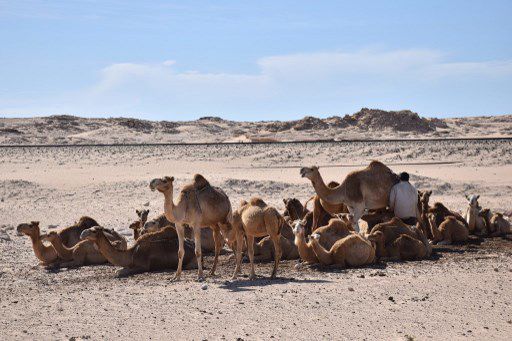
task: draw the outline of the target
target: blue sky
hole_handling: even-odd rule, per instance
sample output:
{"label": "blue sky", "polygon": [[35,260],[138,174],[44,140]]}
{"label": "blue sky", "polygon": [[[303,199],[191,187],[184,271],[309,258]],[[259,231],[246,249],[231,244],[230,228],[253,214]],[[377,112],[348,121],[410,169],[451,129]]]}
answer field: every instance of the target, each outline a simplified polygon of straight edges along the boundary
{"label": "blue sky", "polygon": [[352,113],[363,107],[380,108],[389,110],[410,109],[424,116],[454,116],[508,114],[512,111],[512,1],[431,0],[425,1],[153,1],[0,1],[0,116],[9,117],[67,114],[96,117],[126,116],[152,119],[183,120],[212,115],[238,120],[294,119],[309,115],[322,117]]}

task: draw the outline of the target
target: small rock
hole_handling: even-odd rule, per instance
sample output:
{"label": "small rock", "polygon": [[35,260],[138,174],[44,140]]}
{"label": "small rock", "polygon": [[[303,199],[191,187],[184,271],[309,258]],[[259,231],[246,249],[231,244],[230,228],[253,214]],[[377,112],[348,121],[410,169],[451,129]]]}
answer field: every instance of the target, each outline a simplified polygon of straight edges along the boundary
{"label": "small rock", "polygon": [[147,202],[142,205],[146,207],[150,205],[150,202]]}
{"label": "small rock", "polygon": [[494,269],[495,272],[499,272],[499,269],[498,268],[494,268]]}
{"label": "small rock", "polygon": [[391,296],[389,296],[388,299],[389,301],[394,302],[395,302],[394,298]]}
{"label": "small rock", "polygon": [[208,288],[208,286],[205,282],[201,287],[202,290],[207,290]]}
{"label": "small rock", "polygon": [[357,277],[361,278],[365,278],[365,275],[363,274],[361,274]]}
{"label": "small rock", "polygon": [[349,286],[348,291],[349,291],[353,292],[354,290],[354,288],[350,287]]}

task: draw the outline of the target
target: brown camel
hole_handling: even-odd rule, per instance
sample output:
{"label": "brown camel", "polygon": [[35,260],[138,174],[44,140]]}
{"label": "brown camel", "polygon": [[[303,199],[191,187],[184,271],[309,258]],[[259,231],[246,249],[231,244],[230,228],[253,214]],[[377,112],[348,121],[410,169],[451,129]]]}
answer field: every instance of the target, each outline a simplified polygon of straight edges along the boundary
{"label": "brown camel", "polygon": [[[83,240],[73,246],[74,247],[69,248],[64,245],[60,236],[56,231],[52,231],[41,238],[50,242],[57,253],[60,259],[62,259],[63,263],[59,263],[60,267],[78,267],[86,265],[102,264],[107,262],[107,260],[94,245],[94,243],[88,240]],[[113,229],[104,230],[105,235],[116,248],[120,250],[127,250],[127,240]]]}
{"label": "brown camel", "polygon": [[494,237],[505,235],[511,233],[510,228],[510,222],[504,218],[503,213],[493,213],[487,208],[480,211],[479,216],[483,218],[485,222],[487,232],[489,236]]}
{"label": "brown camel", "polygon": [[370,211],[361,217],[362,218],[360,219],[367,223],[367,227],[366,232],[369,233],[377,224],[386,222],[390,220],[395,216],[393,211],[387,208],[383,208],[385,209],[372,210],[368,210]]}
{"label": "brown camel", "polygon": [[436,202],[433,207],[429,208],[428,213],[434,215],[437,226],[438,226],[444,221],[446,217],[451,216],[452,216],[461,223],[468,228],[468,224],[466,220],[458,213],[450,210],[440,202]]}
{"label": "brown camel", "polygon": [[[313,223],[311,231],[315,231],[318,227],[323,226],[322,222],[331,218],[336,214],[343,213],[350,213],[347,207],[344,203],[338,204],[331,204],[320,198],[318,194],[313,197]],[[339,183],[332,181],[327,184],[327,186],[332,189],[338,187]],[[307,235],[308,233],[307,229],[306,231]]]}
{"label": "brown camel", "polygon": [[341,184],[333,189],[326,186],[318,170],[318,166],[309,168],[305,167],[300,170],[301,176],[309,179],[321,199],[330,204],[343,204],[347,205],[349,211],[354,217],[356,231],[359,232],[359,219],[363,216],[365,209],[379,209],[387,206],[391,188],[399,181],[398,176],[382,163],[378,161],[372,161],[369,166],[364,169],[350,172]]}
{"label": "brown camel", "polygon": [[[168,221],[164,213],[155,218],[146,222],[143,227],[141,233],[144,234],[150,232],[155,232],[165,227],[171,226],[175,229],[175,224]],[[209,228],[201,228],[201,246],[202,252],[210,253],[215,251],[215,243],[212,230]],[[193,230],[187,224],[185,227],[185,238],[193,240]],[[224,239],[221,242],[221,249],[224,245]]]}
{"label": "brown camel", "polygon": [[305,230],[304,226],[303,226],[301,221],[296,221],[294,229],[293,229],[295,236],[294,242],[297,247],[299,255],[303,262],[307,264],[314,264],[319,262],[317,257],[313,250],[311,243],[306,241]]}
{"label": "brown camel", "polygon": [[149,210],[145,209],[141,210],[136,209],[136,213],[139,219],[130,224],[129,228],[133,230],[133,236],[134,240],[137,240],[141,234],[141,232],[147,220]]}
{"label": "brown camel", "polygon": [[119,250],[111,243],[106,235],[104,228],[98,226],[85,230],[82,234],[82,239],[94,242],[103,256],[113,265],[122,267],[124,268],[116,272],[118,276],[125,276],[137,273],[166,269],[176,269],[180,263],[186,269],[197,268],[197,261],[194,254],[194,244],[187,240],[183,242],[184,255],[180,258],[178,254],[180,244],[178,235],[174,229],[170,226],[156,232],[147,233],[139,237],[135,242],[135,244],[126,250]]}
{"label": "brown camel", "polygon": [[184,255],[185,224],[191,227],[194,233],[194,238],[198,268],[198,278],[202,280],[203,276],[201,236],[201,228],[206,227],[210,227],[213,231],[213,235],[215,243],[215,256],[210,275],[214,275],[222,245],[221,230],[228,231],[230,223],[232,219],[232,211],[231,204],[227,195],[219,188],[212,186],[202,175],[196,174],[192,183],[184,186],[181,190],[176,203],[173,200],[173,177],[167,177],[151,180],[150,185],[151,190],[157,190],[164,194],[164,212],[167,219],[171,222],[175,223],[179,241],[179,249],[178,256],[180,260],[176,271],[175,280],[179,280],[182,272],[182,263]]}
{"label": "brown camel", "polygon": [[305,215],[309,212],[305,206],[303,206],[299,200],[295,198],[284,198],[283,202],[285,206],[285,210],[283,214],[283,217],[287,220],[292,221],[292,222],[299,219],[303,219]]}
{"label": "brown camel", "polygon": [[[479,214],[481,208],[478,202],[480,195],[470,195],[472,196],[465,195],[468,202],[468,206],[465,213],[465,219],[467,222],[467,226],[469,230],[470,234],[482,235],[486,234],[485,222],[483,218]],[[440,223],[438,219],[436,219],[436,223],[439,225]]]}
{"label": "brown camel", "polygon": [[242,201],[239,209],[233,213],[233,228],[235,232],[236,240],[236,265],[233,277],[234,280],[241,271],[242,254],[243,250],[243,239],[245,234],[247,241],[248,256],[251,264],[250,275],[250,280],[256,277],[254,269],[254,238],[257,237],[269,236],[274,246],[274,266],[271,274],[271,278],[275,278],[282,253],[280,242],[282,228],[285,223],[284,219],[274,207],[268,206],[261,198],[253,198],[248,202]]}
{"label": "brown camel", "polygon": [[[273,242],[269,235],[258,242],[254,244],[254,260],[257,262],[267,262],[275,259],[275,255]],[[281,235],[279,241],[282,254],[280,259],[289,260],[298,259],[299,257],[298,248],[294,243],[293,239],[289,239]]]}
{"label": "brown camel", "polygon": [[430,226],[434,237],[432,241],[434,244],[443,245],[449,245],[453,242],[457,242],[459,243],[468,241],[469,236],[469,231],[467,227],[462,224],[459,220],[452,216],[447,216],[443,222],[438,226],[434,215],[430,213],[429,218]]}
{"label": "brown camel", "polygon": [[311,237],[311,245],[315,254],[320,262],[325,265],[337,264],[343,267],[356,267],[374,263],[375,261],[375,248],[369,240],[358,234],[352,234],[343,238],[338,240],[328,251],[319,243],[320,235],[314,232]]}
{"label": "brown camel", "polygon": [[[371,233],[368,237],[369,240],[375,243],[377,259],[385,258],[389,260],[413,260],[426,258],[431,255],[432,248],[428,240],[422,231],[420,227],[410,227],[404,224],[408,228],[411,230],[411,234],[398,234],[398,238],[392,239],[397,235],[396,230],[401,229],[391,225],[385,225]],[[391,236],[386,236],[386,234],[391,234]],[[387,239],[391,242],[386,243]]]}
{"label": "brown camel", "polygon": [[32,247],[35,255],[39,260],[41,265],[46,266],[62,261],[61,260],[54,248],[50,245],[44,245],[42,237],[40,233],[39,222],[37,221],[33,221],[30,223],[22,223],[17,226],[17,233],[20,235],[26,235],[30,237],[32,243]]}
{"label": "brown camel", "polygon": [[428,213],[430,208],[429,203],[429,199],[433,191],[429,190],[424,192],[418,192],[419,202],[419,208],[420,216],[418,221],[423,232],[429,240],[434,239],[431,233],[430,224],[428,218]]}

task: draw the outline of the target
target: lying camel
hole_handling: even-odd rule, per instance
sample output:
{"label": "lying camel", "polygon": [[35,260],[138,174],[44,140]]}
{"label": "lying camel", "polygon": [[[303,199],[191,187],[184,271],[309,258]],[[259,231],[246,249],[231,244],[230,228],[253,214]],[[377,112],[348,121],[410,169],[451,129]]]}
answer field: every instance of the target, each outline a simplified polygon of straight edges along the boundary
{"label": "lying camel", "polygon": [[283,216],[286,220],[293,221],[301,219],[303,219],[305,215],[309,212],[306,207],[302,205],[298,199],[294,198],[284,198],[283,202],[285,206],[285,210],[283,214]]}
{"label": "lying camel", "polygon": [[367,213],[361,217],[361,220],[365,221],[367,225],[367,229],[366,232],[369,233],[377,224],[386,222],[390,220],[395,216],[393,211],[392,211],[387,208],[383,208],[385,209],[371,210]]}
{"label": "lying camel", "polygon": [[438,226],[434,215],[430,214],[429,217],[430,226],[434,237],[432,241],[434,244],[443,245],[449,245],[455,242],[466,242],[469,237],[469,231],[467,227],[462,224],[459,220],[452,216],[447,216],[443,222]]}
{"label": "lying camel", "polygon": [[[394,237],[386,236],[386,233],[390,233],[396,235],[392,228],[395,226],[388,225],[384,228],[378,229],[367,236],[369,240],[375,243],[376,253],[378,259],[385,258],[391,260],[414,260],[426,258],[431,255],[432,248],[428,240],[419,227],[409,227],[411,230],[411,234],[399,234],[397,238],[393,240]],[[386,240],[391,240],[387,244]]]}
{"label": "lying camel", "polygon": [[418,221],[423,232],[429,240],[434,239],[431,233],[430,224],[428,218],[428,213],[430,208],[429,203],[429,199],[433,191],[429,190],[424,192],[418,192],[418,197],[419,203],[418,201],[420,216]]}
{"label": "lying camel", "polygon": [[[144,234],[150,232],[155,232],[165,227],[171,226],[175,229],[175,224],[168,221],[164,214],[163,214],[151,220],[146,222],[143,227],[141,233]],[[201,231],[201,248],[203,252],[210,253],[215,251],[215,243],[212,230],[208,228],[202,228]],[[193,230],[187,225],[185,228],[185,238],[193,240]],[[225,246],[224,245],[224,240],[221,241],[221,247]]]}
{"label": "lying camel", "polygon": [[[59,264],[62,267],[78,267],[86,265],[102,264],[107,262],[107,260],[94,245],[94,243],[88,240],[83,240],[73,246],[74,247],[69,248],[64,245],[60,236],[56,231],[52,231],[41,238],[50,242],[60,258],[64,262]],[[113,229],[105,229],[104,234],[115,248],[119,250],[127,250],[127,243],[126,238],[122,236]]]}
{"label": "lying camel", "polygon": [[320,262],[325,265],[337,264],[343,267],[356,267],[364,265],[375,263],[375,249],[371,242],[359,234],[352,234],[336,241],[336,242],[328,252],[319,242],[320,234],[314,233],[311,239],[311,245],[316,256]]}
{"label": "lying camel", "polygon": [[182,258],[178,257],[179,243],[178,235],[174,229],[169,226],[159,231],[145,234],[139,237],[135,242],[135,244],[126,250],[120,250],[113,246],[106,235],[104,227],[97,226],[86,230],[81,235],[82,239],[94,242],[103,256],[113,265],[122,267],[124,268],[116,272],[118,276],[125,276],[137,273],[157,270],[170,269],[176,269],[181,261],[182,266],[186,269],[192,269],[197,267],[197,260],[194,256],[194,244],[188,241],[184,241],[183,246],[184,254]]}
{"label": "lying camel", "polygon": [[159,190],[164,196],[164,212],[167,219],[171,222],[175,223],[179,241],[179,249],[178,256],[180,260],[177,269],[174,279],[179,280],[181,275],[183,258],[185,254],[183,243],[185,239],[185,225],[189,226],[193,229],[194,235],[195,249],[198,267],[198,278],[203,279],[201,236],[200,229],[206,227],[210,227],[213,231],[213,235],[215,243],[215,252],[214,261],[209,275],[214,275],[217,265],[219,256],[222,246],[221,230],[228,231],[232,217],[232,210],[230,201],[227,195],[219,188],[212,186],[202,175],[196,174],[193,179],[193,182],[183,187],[177,199],[177,204],[173,200],[173,177],[166,177],[159,179],[154,179],[150,181],[150,190]]}
{"label": "lying camel", "polygon": [[33,221],[30,223],[22,223],[17,226],[17,233],[20,235],[26,235],[30,237],[32,243],[32,247],[35,255],[40,261],[40,265],[47,266],[61,261],[57,253],[54,248],[50,245],[44,245],[43,240],[40,233],[39,222],[37,221]]}
{"label": "lying camel", "polygon": [[[479,215],[481,208],[478,202],[480,195],[470,195],[472,196],[465,195],[468,202],[468,206],[465,213],[465,219],[467,222],[467,226],[469,230],[470,234],[482,235],[486,234],[486,230],[485,223],[484,219]],[[439,226],[440,221],[436,218],[436,222]]]}
{"label": "lying camel", "polygon": [[141,232],[147,220],[149,210],[145,209],[141,210],[136,209],[136,213],[139,219],[130,224],[129,228],[133,230],[133,236],[134,240],[137,240],[141,234]]}
{"label": "lying camel", "polygon": [[365,209],[379,209],[387,206],[391,188],[400,181],[398,176],[382,163],[378,161],[372,161],[369,166],[364,169],[350,172],[341,184],[333,189],[326,186],[316,166],[309,168],[305,167],[300,170],[301,176],[309,179],[312,183],[319,198],[330,204],[340,204],[344,203],[348,208],[349,212],[354,216],[355,226],[355,230],[359,233],[359,219],[363,216]]}
{"label": "lying camel", "polygon": [[[262,238],[259,242],[254,244],[254,260],[257,262],[267,262],[275,259],[275,254],[274,249],[273,242],[269,236]],[[282,254],[281,255],[281,259],[288,260],[298,259],[299,257],[298,247],[294,244],[293,239],[291,240],[281,235],[279,241]]]}
{"label": "lying camel", "polygon": [[432,208],[431,206],[428,210],[428,215],[432,214],[435,216],[435,220],[438,227],[443,221],[444,221],[446,217],[451,216],[455,218],[457,220],[467,228],[469,227],[467,221],[458,213],[450,210],[440,202],[436,202]]}
{"label": "lying camel", "polygon": [[[315,231],[319,227],[325,225],[324,221],[331,219],[335,214],[344,213],[350,213],[347,207],[344,203],[338,204],[331,204],[320,198],[318,194],[313,197],[313,223],[310,231]],[[332,189],[338,187],[339,183],[332,181],[328,183],[327,187]],[[307,229],[305,233],[308,233]]]}
{"label": "lying camel", "polygon": [[511,233],[510,226],[510,222],[504,218],[502,213],[491,213],[490,209],[487,208],[482,210],[478,215],[483,218],[485,222],[486,228],[488,233],[491,237],[495,237],[505,235]]}
{"label": "lying camel", "polygon": [[271,274],[271,278],[275,278],[282,253],[280,242],[282,228],[285,223],[284,219],[274,207],[268,206],[261,198],[253,198],[248,202],[242,201],[240,208],[233,213],[233,228],[235,232],[236,242],[236,265],[233,277],[234,280],[240,272],[241,268],[244,234],[247,240],[247,246],[250,263],[250,280],[256,277],[254,269],[254,238],[257,237],[269,236],[274,246],[274,266]]}
{"label": "lying camel", "polygon": [[306,241],[305,232],[304,226],[302,225],[301,221],[296,221],[294,229],[293,229],[295,236],[294,242],[297,247],[299,255],[303,262],[307,264],[314,264],[319,262],[317,257],[313,250],[311,243]]}

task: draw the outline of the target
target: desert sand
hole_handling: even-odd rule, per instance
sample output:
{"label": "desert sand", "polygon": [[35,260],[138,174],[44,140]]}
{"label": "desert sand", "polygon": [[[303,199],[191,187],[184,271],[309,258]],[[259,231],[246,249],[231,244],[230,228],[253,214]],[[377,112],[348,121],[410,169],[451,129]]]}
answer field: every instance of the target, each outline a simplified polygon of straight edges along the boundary
{"label": "desert sand", "polygon": [[[395,171],[409,171],[418,189],[433,189],[431,202],[440,201],[450,208],[462,212],[467,205],[463,194],[481,194],[480,205],[512,215],[512,140],[489,141],[339,142],[250,145],[155,146],[0,147],[0,325],[0,339],[97,339],[101,338],[158,339],[268,339],[272,338],[321,339],[510,339],[512,329],[512,240],[503,238],[473,240],[462,246],[435,246],[432,259],[415,262],[389,262],[358,269],[341,270],[334,267],[306,266],[295,270],[296,261],[282,261],[276,281],[267,280],[272,264],[256,264],[258,280],[248,281],[248,264],[242,269],[245,276],[236,281],[229,280],[235,264],[228,249],[222,257],[218,275],[198,284],[195,270],[185,271],[181,282],[171,283],[173,272],[146,273],[126,278],[115,278],[116,267],[105,265],[50,271],[38,266],[28,238],[16,235],[15,225],[37,219],[46,231],[70,225],[82,215],[89,215],[105,226],[113,228],[132,238],[128,225],[136,218],[134,209],[148,207],[151,218],[163,212],[163,195],[148,189],[150,178],[173,175],[178,188],[198,172],[207,177],[211,183],[224,189],[236,209],[240,200],[257,195],[282,211],[284,197],[298,197],[303,203],[315,192],[309,182],[299,176],[299,167],[319,164],[325,180],[340,180],[350,171],[366,165],[373,159],[383,161]],[[31,133],[25,141],[16,141],[2,133],[3,144],[77,142],[65,136],[62,140],[43,129],[44,140]],[[132,134],[130,138],[118,140],[104,132],[103,143],[149,141],[144,134]],[[510,135],[510,118],[506,125],[500,135]],[[101,132],[95,131],[93,142],[98,142]],[[212,257],[206,256],[206,269],[211,265]],[[343,137],[322,132],[319,136]],[[485,135],[485,127],[476,135]]]}

